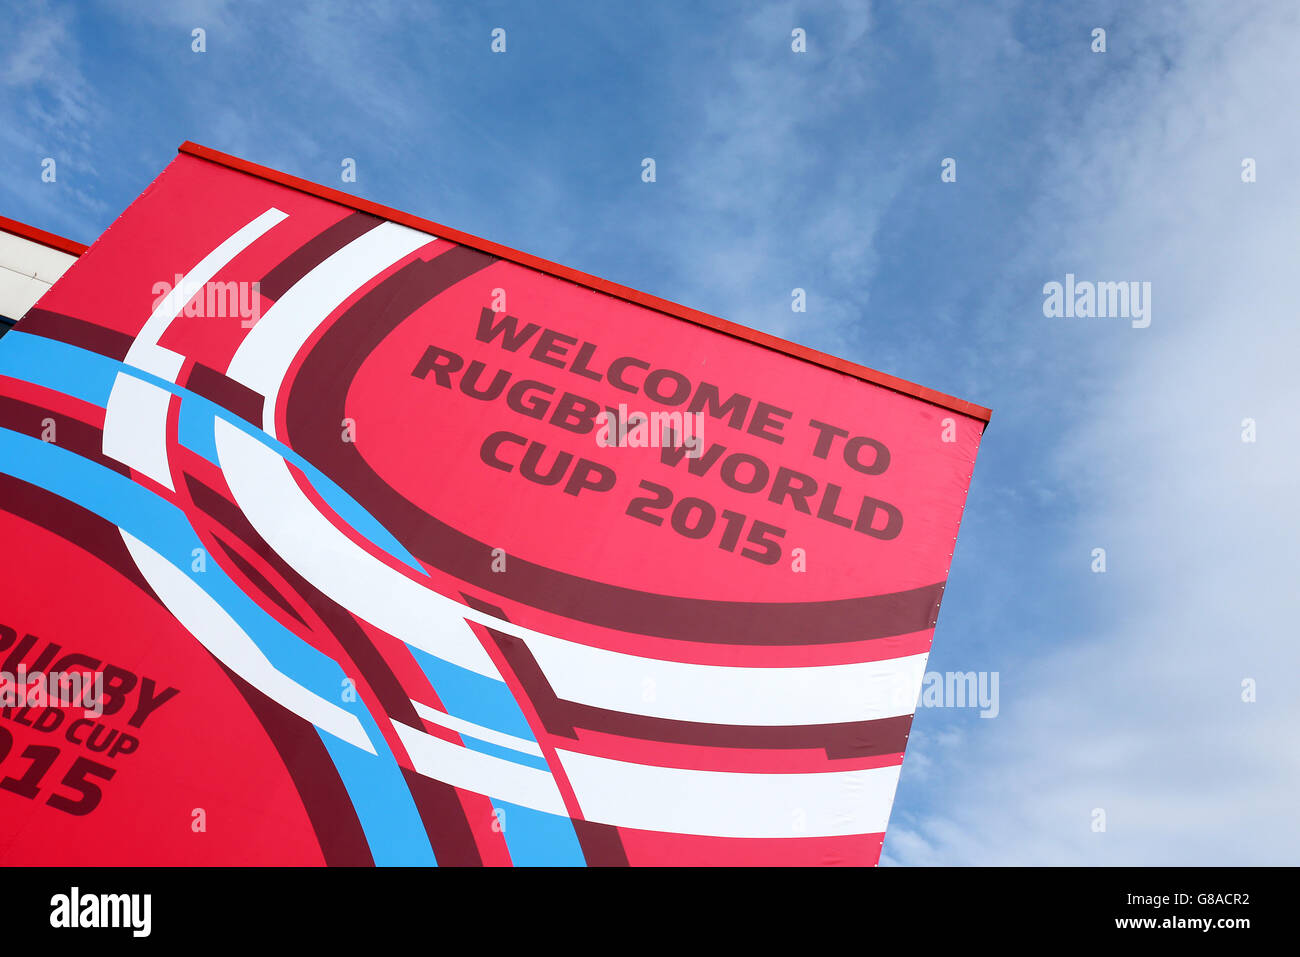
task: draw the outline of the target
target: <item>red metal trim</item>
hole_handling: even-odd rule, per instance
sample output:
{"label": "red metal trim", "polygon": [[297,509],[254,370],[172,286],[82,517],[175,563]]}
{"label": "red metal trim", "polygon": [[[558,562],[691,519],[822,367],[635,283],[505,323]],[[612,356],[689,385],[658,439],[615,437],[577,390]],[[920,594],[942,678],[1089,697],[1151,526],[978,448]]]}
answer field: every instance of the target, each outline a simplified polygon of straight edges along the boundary
{"label": "red metal trim", "polygon": [[416,229],[427,232],[574,283],[779,352],[914,397],[987,423],[992,415],[990,409],[782,339],[688,307],[578,271],[461,231],[397,210],[191,142],[185,141],[178,151]]}
{"label": "red metal trim", "polygon": [[88,246],[80,243],[8,218],[0,215],[0,231],[6,232],[62,252],[79,257],[86,252]]}

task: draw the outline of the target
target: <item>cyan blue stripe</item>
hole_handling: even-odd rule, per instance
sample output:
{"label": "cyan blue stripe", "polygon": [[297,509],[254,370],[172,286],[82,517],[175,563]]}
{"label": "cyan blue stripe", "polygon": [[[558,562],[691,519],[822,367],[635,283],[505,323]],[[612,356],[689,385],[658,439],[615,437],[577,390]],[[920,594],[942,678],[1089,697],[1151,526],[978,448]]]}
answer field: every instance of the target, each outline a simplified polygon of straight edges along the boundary
{"label": "cyan blue stripe", "polygon": [[324,698],[337,699],[343,675],[334,660],[306,645],[272,619],[224,573],[218,564],[205,562],[204,572],[192,571],[196,552],[204,547],[181,510],[120,474],[53,444],[6,429],[0,429],[0,470],[40,486],[103,517],[145,543],[186,574],[225,609],[246,630],[276,667]]}
{"label": "cyan blue stripe", "polygon": [[507,685],[503,681],[482,675],[436,657],[412,646],[410,650],[433,687],[448,714],[484,727],[531,741],[535,739],[527,720]]}
{"label": "cyan blue stripe", "polygon": [[220,466],[215,440],[215,420],[201,403],[182,398],[178,424],[178,439],[181,444],[203,457],[215,466]]}
{"label": "cyan blue stripe", "polygon": [[123,368],[121,363],[92,352],[15,330],[5,336],[0,346],[0,375],[27,381],[61,392],[101,407],[105,405],[117,373]]}
{"label": "cyan blue stripe", "polygon": [[545,771],[549,771],[549,766],[542,756],[519,751],[511,748],[486,741],[463,732],[459,732],[462,740],[467,748],[481,753]]}
{"label": "cyan blue stripe", "polygon": [[570,818],[495,800],[492,804],[504,812],[504,827],[503,832],[512,861],[517,866],[585,866],[586,861]]}
{"label": "cyan blue stripe", "polygon": [[338,703],[361,719],[379,756],[367,753],[327,733],[320,733],[351,797],[377,864],[437,864],[424,827],[399,767],[363,703],[342,701],[344,672],[336,661],[297,638],[246,595],[215,562],[205,564],[203,572],[193,571],[194,552],[203,546],[182,511],[122,475],[57,446],[7,429],[0,429],[0,470],[40,486],[103,517],[150,546],[202,588],[243,628],[276,668],[321,697]]}
{"label": "cyan blue stripe", "polygon": [[360,719],[378,754],[372,755],[324,732],[317,730],[341,776],[358,816],[375,862],[376,866],[437,866],[437,861],[418,810],[402,772],[369,711],[359,699],[342,705]]}
{"label": "cyan blue stripe", "polygon": [[215,437],[204,436],[200,418],[208,416],[207,433],[215,432],[211,419],[219,416],[267,446],[303,472],[328,506],[356,531],[397,560],[427,577],[427,572],[400,542],[350,495],[299,454],[250,423],[209,400],[150,373],[78,347],[31,334],[11,332],[0,347],[0,373],[68,394],[105,408],[117,373],[126,373],[182,397],[182,418],[192,416],[180,426],[181,443],[216,464]]}

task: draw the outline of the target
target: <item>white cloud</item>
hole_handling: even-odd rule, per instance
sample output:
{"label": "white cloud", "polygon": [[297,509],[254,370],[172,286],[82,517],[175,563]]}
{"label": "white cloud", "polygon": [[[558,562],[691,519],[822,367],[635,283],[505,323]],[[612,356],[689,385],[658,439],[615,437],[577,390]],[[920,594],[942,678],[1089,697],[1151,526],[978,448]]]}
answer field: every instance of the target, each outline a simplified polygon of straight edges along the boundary
{"label": "white cloud", "polygon": [[[103,114],[102,103],[81,71],[78,45],[71,29],[71,13],[35,1],[20,14],[6,15],[6,30],[0,34],[0,148],[8,174],[5,178],[8,192],[24,197],[24,205],[36,208],[43,223],[80,235],[93,235],[92,222],[108,207],[95,196],[95,131]],[[41,180],[45,158],[55,159],[56,182],[46,183]]]}
{"label": "white cloud", "polygon": [[[1058,340],[1087,348],[1093,373],[1087,381],[1048,380],[1052,389],[1079,389],[1080,420],[1065,420],[1052,481],[1084,505],[1059,558],[1077,571],[1076,598],[1096,607],[1090,635],[1054,650],[1051,636],[1003,673],[1001,717],[965,728],[963,746],[936,757],[925,739],[915,744],[942,772],[926,771],[927,811],[897,805],[884,860],[903,864],[1293,864],[1300,856],[1300,738],[1300,601],[1296,578],[1300,548],[1300,445],[1295,410],[1300,407],[1294,211],[1300,207],[1300,185],[1288,169],[1300,146],[1289,100],[1300,79],[1296,10],[1277,7],[1184,8],[1167,43],[1177,50],[1169,69],[1136,70],[1113,94],[1094,102],[1071,134],[1061,133],[1059,189],[1038,206],[1042,262],[1072,264],[1101,278],[1153,282],[1153,325],[1145,330],[1081,319]],[[1090,548],[1107,548],[1109,572],[1097,577],[1088,570]],[[1243,185],[1239,165],[1246,156],[1257,158],[1261,181]],[[1259,422],[1258,443],[1241,442],[1241,419]],[[1242,703],[1241,681],[1258,681],[1258,702]],[[1013,630],[1018,595],[1007,594],[1000,605]],[[1090,830],[1094,807],[1108,815],[1105,834]],[[1011,323],[1071,322],[1019,314]],[[1040,350],[1051,346],[1038,328],[1026,333]],[[936,640],[951,640],[956,622],[948,621]],[[1076,624],[1062,619],[1062,636]]]}

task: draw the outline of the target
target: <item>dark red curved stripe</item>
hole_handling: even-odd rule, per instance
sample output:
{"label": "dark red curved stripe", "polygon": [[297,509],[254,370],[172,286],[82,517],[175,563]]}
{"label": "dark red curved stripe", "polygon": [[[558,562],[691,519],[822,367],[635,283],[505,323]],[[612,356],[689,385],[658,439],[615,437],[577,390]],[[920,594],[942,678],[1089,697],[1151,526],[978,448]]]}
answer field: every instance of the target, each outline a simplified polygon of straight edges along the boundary
{"label": "dark red curved stripe", "polygon": [[698,642],[755,645],[823,644],[873,639],[926,630],[935,624],[944,586],[942,582],[891,594],[818,602],[745,602],[684,598],[618,586],[579,577],[513,556],[507,573],[494,573],[485,558],[492,548],[432,516],[399,494],[371,468],[354,444],[338,442],[336,423],[344,418],[347,390],[364,360],[403,320],[450,287],[494,262],[493,257],[465,247],[456,247],[432,259],[411,262],[361,298],[330,327],[305,359],[289,393],[287,411],[290,445],[346,490],[420,560],[486,591],[570,618],[631,633]]}
{"label": "dark red curved stripe", "polygon": [[40,308],[31,308],[15,328],[19,332],[33,334],[83,348],[119,360],[124,359],[134,339],[131,335],[107,328],[91,322]]}
{"label": "dark red curved stripe", "polygon": [[247,421],[258,428],[262,428],[262,411],[265,402],[264,397],[240,383],[209,367],[195,362],[184,386],[194,393],[207,399]]}
{"label": "dark red curved stripe", "polygon": [[338,250],[383,222],[379,217],[356,211],[326,229],[299,248],[266,274],[260,281],[259,290],[262,296],[275,300],[280,298],[305,275]]}
{"label": "dark red curved stripe", "polygon": [[547,730],[554,734],[577,739],[577,727],[632,738],[686,745],[746,749],[823,749],[829,759],[857,758],[904,752],[909,734],[913,715],[853,722],[784,726],[722,725],[631,714],[568,701],[557,696],[525,643],[519,638],[491,629],[487,629],[518,677]]}
{"label": "dark red curved stripe", "polygon": [[[409,697],[385,660],[368,636],[347,611],[318,590],[287,563],[260,535],[236,505],[189,473],[184,473],[186,488],[195,506],[235,536],[276,570],[294,592],[306,601],[355,664],[388,716],[414,727],[420,727],[422,723]],[[437,860],[451,864],[481,864],[481,858],[473,832],[455,790],[451,785],[419,775],[411,776],[404,767],[404,774]],[[300,789],[313,787],[312,780],[294,780]]]}
{"label": "dark red curved stripe", "polygon": [[[224,671],[249,704],[281,756],[301,796],[327,864],[373,865],[373,860],[351,801],[318,734],[309,723],[285,710],[222,665]],[[5,473],[0,473],[0,508],[38,525],[108,564],[155,602],[163,604],[139,571],[116,524],[52,492]],[[59,445],[98,461],[104,457],[98,451],[100,430],[76,420],[59,417]],[[46,411],[8,397],[0,397],[7,423]],[[124,472],[125,467],[108,459],[100,463]]]}
{"label": "dark red curved stripe", "polygon": [[357,665],[388,715],[413,726],[420,726],[420,720],[409,698],[376,648],[350,614],[320,592],[287,563],[260,535],[235,504],[188,472],[184,476],[188,492],[196,507],[230,532],[275,569],[295,592],[315,611]]}
{"label": "dark red curved stripe", "polygon": [[243,697],[275,747],[296,788],[311,823],[326,864],[332,866],[374,866],[374,859],[357,813],[346,788],[316,728],[307,720],[295,714],[261,692],[214,658]]}
{"label": "dark red curved stripe", "polygon": [[[628,866],[628,861],[619,832],[616,827],[574,818],[572,823],[586,862],[590,866]],[[534,703],[534,691],[540,692],[543,698],[554,696],[546,679],[542,676],[539,683],[540,670],[529,653],[527,663],[531,663],[533,670],[527,673],[520,673],[515,667],[515,662],[507,655],[507,665],[514,671],[530,701]],[[462,597],[470,607],[504,620],[509,620],[503,609],[472,595],[462,593]],[[539,706],[539,715],[546,726],[546,719]]]}
{"label": "dark red curved stripe", "polygon": [[130,476],[130,470],[123,464],[105,455],[102,450],[102,428],[67,415],[8,395],[0,395],[0,420],[6,428],[36,438],[42,437],[45,419],[53,420],[55,430],[53,444],[124,476]]}
{"label": "dark red curved stripe", "polygon": [[214,534],[213,538],[240,572],[263,594],[289,615],[305,627],[309,627],[293,606],[252,563],[248,561],[232,546],[219,535]]}
{"label": "dark red curved stripe", "polygon": [[[373,867],[373,859],[353,806],[321,739],[310,723],[281,707],[221,664],[222,668],[246,700],[281,756],[302,799],[327,864]],[[115,524],[49,491],[0,472],[0,508],[39,525],[105,562],[157,603],[163,605],[136,566]]]}
{"label": "dark red curved stripe", "polygon": [[477,843],[455,788],[402,766],[403,776],[416,805],[439,866],[482,866],[483,862]]}
{"label": "dark red curved stripe", "polygon": [[575,818],[572,823],[587,865],[593,867],[627,867],[629,864],[618,828],[614,826]]}
{"label": "dark red curved stripe", "polygon": [[50,491],[0,471],[0,508],[41,527],[97,558],[118,572],[153,600],[162,603],[139,571],[122,538],[118,527],[106,519]]}

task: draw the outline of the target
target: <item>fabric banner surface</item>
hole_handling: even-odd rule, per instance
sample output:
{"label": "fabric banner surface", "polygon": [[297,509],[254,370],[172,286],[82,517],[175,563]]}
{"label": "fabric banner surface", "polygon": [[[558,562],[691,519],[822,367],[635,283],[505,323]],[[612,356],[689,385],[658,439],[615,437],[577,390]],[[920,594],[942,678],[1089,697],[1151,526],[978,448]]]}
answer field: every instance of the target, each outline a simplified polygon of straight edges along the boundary
{"label": "fabric banner surface", "polygon": [[947,406],[776,350],[472,245],[218,162],[181,154],[0,342],[0,533],[6,565],[0,608],[0,864],[555,865],[876,864],[880,853],[984,422],[965,402]]}

